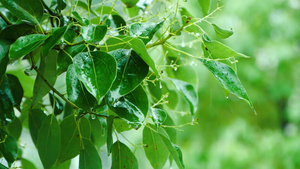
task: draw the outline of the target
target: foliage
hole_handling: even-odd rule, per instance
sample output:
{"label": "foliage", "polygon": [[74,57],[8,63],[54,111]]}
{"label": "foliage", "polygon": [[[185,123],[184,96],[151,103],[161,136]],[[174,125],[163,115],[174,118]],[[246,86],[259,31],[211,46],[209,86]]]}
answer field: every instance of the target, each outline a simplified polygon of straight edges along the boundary
{"label": "foliage", "polygon": [[[186,115],[192,119],[191,125],[197,123],[194,116],[198,108],[197,81],[199,75],[195,73],[196,64],[203,64],[216,78],[224,89],[226,96],[230,93],[244,100],[254,109],[245,89],[237,75],[236,64],[238,57],[248,57],[239,53],[217,40],[213,40],[209,37],[229,38],[234,31],[224,29],[209,20],[212,15],[220,9],[219,2],[198,1],[204,15],[200,18],[196,18],[183,6],[186,2],[180,0],[166,1],[110,1],[96,2],[91,0],[83,1],[74,1],[54,0],[50,1],[36,0],[1,0],[0,63],[0,116],[1,126],[0,137],[1,141],[0,150],[7,163],[3,168],[11,167],[15,161],[21,161],[23,166],[33,166],[30,161],[23,158],[21,148],[18,141],[23,128],[29,131],[44,168],[70,168],[70,161],[79,154],[79,168],[101,168],[103,163],[97,151],[106,143],[107,155],[111,154],[112,164],[111,168],[138,168],[139,160],[130,146],[132,142],[121,133],[130,130],[143,130],[142,146],[146,156],[153,168],[163,168],[168,159],[180,168],[185,168],[182,150],[176,144],[176,132],[180,126],[175,125],[173,120],[175,111],[187,111]],[[174,46],[180,37],[186,37],[193,40],[202,53],[195,53],[184,47],[178,48]],[[9,73],[9,68],[15,65],[19,66],[18,73],[14,75]],[[118,136],[123,137],[130,144],[126,144]],[[138,144],[132,146],[139,149]],[[215,34],[209,33],[213,29]]]}

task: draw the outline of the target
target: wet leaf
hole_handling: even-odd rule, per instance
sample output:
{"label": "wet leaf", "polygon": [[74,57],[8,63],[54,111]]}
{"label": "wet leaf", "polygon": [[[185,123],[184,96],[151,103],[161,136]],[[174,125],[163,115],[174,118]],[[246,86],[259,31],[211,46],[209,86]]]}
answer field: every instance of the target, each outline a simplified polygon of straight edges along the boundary
{"label": "wet leaf", "polygon": [[10,60],[14,60],[18,59],[34,50],[43,44],[45,40],[46,40],[48,36],[39,34],[30,34],[32,35],[23,36],[17,39],[11,46],[9,52],[9,56]]}
{"label": "wet leaf", "polygon": [[211,72],[224,88],[241,99],[245,100],[255,112],[253,105],[252,104],[252,103],[248,97],[247,93],[244,87],[240,81],[234,70],[229,66],[223,63],[211,60],[211,61],[203,59],[199,59],[208,69]]}
{"label": "wet leaf", "polygon": [[148,73],[149,67],[134,51],[130,50],[123,49],[119,49],[111,52],[109,53],[113,56],[114,56],[117,62],[117,76],[111,88],[112,93],[116,93],[118,95],[122,96],[129,93],[133,90],[138,86],[140,85],[140,84],[147,75]]}
{"label": "wet leaf", "polygon": [[15,103],[13,96],[12,90],[10,89],[9,82],[7,76],[4,76],[1,84],[0,85],[0,121],[2,125],[5,125],[12,122],[15,117],[15,116],[14,112],[13,107]]}
{"label": "wet leaf", "polygon": [[0,131],[0,138],[1,142],[0,147],[0,151],[6,160],[8,162],[9,166],[17,159],[18,152],[18,148],[17,143],[13,136],[12,136],[6,132],[6,131],[1,128]]}
{"label": "wet leaf", "polygon": [[37,147],[38,133],[43,123],[47,116],[46,115],[42,110],[38,109],[31,109],[28,114],[29,115],[28,119],[30,135],[31,135],[31,138],[36,147]]}
{"label": "wet leaf", "polygon": [[80,82],[76,76],[76,74],[75,69],[73,64],[69,66],[66,76],[66,83],[68,99],[76,105],[81,108],[85,110],[90,110],[95,105],[96,101],[96,100],[87,90],[81,81]]}
{"label": "wet leaf", "polygon": [[112,165],[111,169],[118,169],[122,168],[129,169],[138,169],[138,163],[136,158],[129,148],[126,145],[119,141],[117,141],[113,144],[112,153]]}
{"label": "wet leaf", "polygon": [[61,28],[54,29],[50,37],[48,37],[45,41],[45,43],[43,47],[42,53],[45,57],[49,52],[57,43],[63,36],[67,30],[69,26],[65,26],[63,27],[59,27]]}
{"label": "wet leaf", "polygon": [[101,159],[95,147],[91,142],[91,141],[86,139],[82,139],[83,145],[83,147],[85,148],[81,149],[79,159],[79,169],[102,169],[102,164]]}
{"label": "wet leaf", "polygon": [[14,106],[19,107],[21,103],[23,96],[24,92],[19,80],[16,76],[9,74],[7,74],[7,78],[10,90],[11,90],[13,97],[14,102]]}
{"label": "wet leaf", "polygon": [[6,8],[11,11],[14,15],[21,19],[29,21],[32,23],[37,24],[40,22],[43,16],[44,11],[42,4],[40,0],[25,0],[27,1],[21,0],[0,0],[1,4]]}
{"label": "wet leaf", "polygon": [[50,169],[55,163],[58,157],[60,149],[61,143],[61,131],[58,123],[54,115],[48,115],[44,121],[38,133],[37,146],[39,156],[43,165],[45,169]]}
{"label": "wet leaf", "polygon": [[154,35],[158,30],[159,29],[163,26],[164,22],[163,20],[162,22],[158,23],[149,22],[143,23],[136,23],[132,25],[131,24],[130,31],[130,35],[133,36],[137,36],[146,44],[152,39]]}
{"label": "wet leaf", "polygon": [[153,121],[157,124],[161,124],[165,122],[163,121],[165,121],[167,117],[167,113],[162,109],[156,108],[151,108],[152,116]]}
{"label": "wet leaf", "polygon": [[77,11],[73,11],[72,13],[74,17],[81,25],[85,26],[89,25],[89,20],[88,20],[85,18],[83,18],[79,15]]}
{"label": "wet leaf", "polygon": [[112,14],[112,19],[114,23],[116,28],[118,28],[119,34],[124,34],[122,35],[126,34],[126,29],[125,31],[126,27],[125,29],[126,24],[125,20],[119,15],[115,15],[117,14],[113,15]]}
{"label": "wet leaf", "polygon": [[232,36],[234,32],[231,30],[227,30],[222,28],[215,24],[212,24],[212,25],[214,28],[215,32],[217,36],[223,39],[225,39],[231,36],[231,34]]}
{"label": "wet leaf", "polygon": [[81,31],[82,36],[86,42],[91,43],[95,43],[101,41],[103,39],[107,32],[107,26],[96,25],[92,25],[90,26],[82,26],[80,31]]}

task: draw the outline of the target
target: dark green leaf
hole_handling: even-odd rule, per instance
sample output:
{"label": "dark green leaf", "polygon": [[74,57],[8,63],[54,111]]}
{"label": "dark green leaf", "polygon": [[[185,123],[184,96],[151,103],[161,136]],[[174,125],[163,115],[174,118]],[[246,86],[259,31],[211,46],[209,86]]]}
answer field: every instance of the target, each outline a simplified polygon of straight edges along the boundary
{"label": "dark green leaf", "polygon": [[90,140],[84,139],[82,140],[84,149],[81,149],[79,159],[79,169],[102,169],[102,164],[101,159],[95,147],[91,142]]}
{"label": "dark green leaf", "polygon": [[85,18],[83,18],[79,15],[77,11],[73,11],[72,13],[74,17],[81,25],[85,26],[89,25],[89,20],[88,20]]}
{"label": "dark green leaf", "polygon": [[33,109],[29,111],[28,116],[29,114],[28,121],[29,125],[29,129],[32,140],[36,147],[37,147],[38,133],[43,123],[47,116],[46,115],[42,110],[37,109]]}
{"label": "dark green leaf", "polygon": [[73,108],[71,104],[70,106],[70,104],[66,102],[64,108],[64,114],[63,118],[65,118],[70,115],[73,114],[74,110],[74,106]]}
{"label": "dark green leaf", "polygon": [[15,117],[15,116],[13,108],[14,103],[15,104],[12,91],[11,90],[9,84],[9,80],[8,82],[7,76],[4,76],[4,77],[1,84],[0,85],[0,121],[2,125],[5,125],[12,122]]}
{"label": "dark green leaf", "polygon": [[79,45],[73,46],[68,46],[59,52],[57,60],[57,75],[59,75],[64,72],[67,71],[69,65],[72,64],[72,58],[79,53],[88,51],[84,43]]}
{"label": "dark green leaf", "polygon": [[103,39],[107,32],[107,26],[96,25],[92,25],[90,26],[82,26],[80,31],[81,31],[82,36],[86,42],[91,43],[95,43],[101,41]]}
{"label": "dark green leaf", "polygon": [[232,68],[227,65],[223,63],[211,60],[199,59],[208,69],[215,77],[225,89],[232,93],[241,99],[245,100],[250,106],[254,111],[255,111],[251,101],[249,99],[246,91],[235,72]]}
{"label": "dark green leaf", "polygon": [[211,0],[198,0],[198,2],[200,5],[202,9],[203,16],[206,16],[208,14],[210,7]]}
{"label": "dark green leaf", "polygon": [[214,40],[210,40],[210,38],[205,34],[203,34],[203,36],[204,46],[207,51],[211,53],[211,55],[215,58],[227,58],[239,56],[248,58],[248,56],[244,55],[245,54],[238,53],[227,46],[218,41]]}
{"label": "dark green leaf", "polygon": [[14,140],[18,140],[20,138],[22,130],[22,124],[19,118],[16,118],[12,121],[13,122],[7,125],[7,130],[11,136],[12,136],[16,139]]}
{"label": "dark green leaf", "polygon": [[193,86],[193,85],[190,84],[186,82],[176,79],[171,79],[170,77],[170,79],[176,87],[178,91],[180,91],[184,96],[187,102],[189,103],[190,107],[191,114],[194,115],[194,114],[197,110],[198,101],[198,97],[196,92]]}
{"label": "dark green leaf", "polygon": [[125,49],[119,49],[111,52],[109,53],[113,56],[114,56],[117,62],[117,76],[111,88],[112,93],[115,93],[121,96],[122,96],[129,93],[137,87],[143,80],[147,75],[148,73],[149,66],[133,51]]}
{"label": "dark green leaf", "polygon": [[61,10],[65,9],[66,5],[66,4],[65,0],[57,0],[58,8]]}
{"label": "dark green leaf", "polygon": [[51,93],[49,93],[50,105],[51,103],[52,109],[54,106],[54,115],[58,115],[62,113],[63,109],[63,105],[61,101],[62,100],[60,100],[55,96]]}
{"label": "dark green leaf", "polygon": [[125,29],[126,23],[124,19],[119,15],[115,15],[117,14],[113,15],[112,14],[112,19],[114,23],[116,28],[118,28],[119,34],[123,34],[123,36],[126,32]]}
{"label": "dark green leaf", "polygon": [[104,118],[100,118],[91,116],[89,119],[91,126],[91,140],[92,142],[95,146],[97,150],[101,150],[99,149],[106,143],[107,133],[106,135],[107,125],[106,120]]}
{"label": "dark green leaf", "polygon": [[9,166],[17,159],[18,152],[18,148],[17,143],[13,136],[9,135],[5,130],[1,129],[0,130],[0,138],[1,142],[0,147],[0,151],[6,160],[8,162]]}
{"label": "dark green leaf", "polygon": [[123,168],[128,169],[138,169],[138,163],[136,158],[129,148],[126,145],[119,141],[117,141],[113,144],[112,153],[112,165],[111,169],[119,169]]}
{"label": "dark green leaf", "polygon": [[11,25],[7,27],[3,30],[1,31],[0,35],[0,39],[9,42],[10,44],[17,40],[19,37],[24,36],[35,33],[34,26],[28,23],[24,22],[21,23],[12,25]]}
{"label": "dark green leaf", "polygon": [[82,119],[81,117],[79,121],[78,119],[80,131],[82,137],[87,139],[90,140],[91,136],[91,126],[89,121],[86,117],[82,117]]}
{"label": "dark green leaf", "polygon": [[49,36],[38,34],[30,34],[32,35],[23,36],[17,39],[11,46],[9,52],[9,56],[10,60],[14,60],[18,59],[23,56],[29,53],[37,48],[42,45],[47,38]]}
{"label": "dark green leaf", "polygon": [[35,165],[30,161],[26,159],[22,158],[21,160],[22,166],[23,169],[37,169]]}
{"label": "dark green leaf", "polygon": [[151,126],[151,130],[149,127],[145,127],[143,131],[143,138],[144,150],[147,158],[151,164],[154,169],[162,169],[165,164],[167,160],[169,155],[169,151],[168,151],[166,146],[158,133],[158,129],[162,130],[161,128],[157,128],[153,126]]}
{"label": "dark green leaf", "polygon": [[112,150],[113,140],[112,134],[113,128],[114,117],[115,116],[112,115],[108,116],[107,121],[107,149],[108,155],[110,154]]}
{"label": "dark green leaf", "polygon": [[45,169],[50,169],[55,163],[58,157],[60,149],[61,143],[61,132],[60,127],[55,116],[51,115],[48,115],[44,121],[40,129],[38,134],[37,147],[40,159]]}
{"label": "dark green leaf", "polygon": [[11,11],[14,15],[21,19],[29,21],[32,23],[37,24],[40,22],[43,16],[43,12],[44,13],[42,4],[40,0],[25,0],[27,1],[21,0],[0,0],[0,1],[4,7]]}
{"label": "dark green leaf", "polygon": [[129,122],[130,123],[135,125],[139,125],[144,121],[148,111],[148,100],[147,95],[143,88],[140,86],[134,90],[130,93],[124,96],[120,97],[111,95],[108,99],[108,105],[112,111],[113,111],[118,115]]}
{"label": "dark green leaf", "polygon": [[81,53],[75,56],[73,60],[74,65],[76,74],[78,78],[84,85],[89,92],[97,99],[98,103],[98,105],[111,87],[116,77],[117,72],[116,65],[116,61],[113,56],[112,56],[107,53],[99,51],[95,51],[97,52],[92,52],[88,53],[88,52]]}
{"label": "dark green leaf", "polygon": [[225,39],[231,36],[231,34],[232,36],[234,32],[231,30],[227,30],[223,29],[217,25],[216,24],[212,24],[212,25],[214,28],[215,32],[217,36],[223,39]]}
{"label": "dark green leaf", "polygon": [[[51,50],[49,54],[46,56],[45,57],[41,56],[40,66],[39,69],[41,73],[50,85],[54,86],[57,77],[56,74],[56,67],[57,55],[58,55],[57,51],[53,50]],[[34,105],[40,101],[50,90],[50,89],[43,79],[38,75],[37,74],[36,80],[34,84],[33,95],[33,100],[32,105]]]}
{"label": "dark green leaf", "polygon": [[127,6],[125,7],[130,8],[136,5],[137,4],[139,0],[120,0]]}
{"label": "dark green leaf", "polygon": [[151,108],[152,116],[153,121],[157,124],[161,124],[165,122],[163,121],[165,121],[167,117],[167,113],[162,109],[155,108]]}
{"label": "dark green leaf", "polygon": [[76,76],[76,74],[75,69],[73,65],[70,65],[67,72],[66,79],[66,83],[68,98],[69,100],[79,107],[85,110],[89,110],[95,105],[96,101],[96,100],[86,89],[81,81],[80,82]]}
{"label": "dark green leaf", "polygon": [[[5,74],[6,70],[9,60],[7,53],[4,57],[3,55],[3,58],[0,59],[0,84],[2,83],[3,77]],[[2,45],[0,43],[0,51],[3,50],[1,49]],[[1,56],[1,52],[0,54]]]}
{"label": "dark green leaf", "polygon": [[8,84],[9,82],[9,87],[12,93],[14,102],[14,106],[19,107],[23,97],[24,92],[22,87],[20,83],[18,78],[16,76],[9,74],[7,74]]}
{"label": "dark green leaf", "polygon": [[132,25],[131,24],[130,31],[130,35],[133,36],[137,36],[146,44],[152,39],[154,35],[157,31],[159,29],[163,26],[164,22],[163,20],[162,22],[155,24],[157,23],[136,23]]}
{"label": "dark green leaf", "polygon": [[42,52],[45,57],[49,52],[57,43],[63,36],[67,30],[69,26],[63,26],[65,27],[61,27],[53,30],[51,36],[47,38],[43,47],[43,48]]}

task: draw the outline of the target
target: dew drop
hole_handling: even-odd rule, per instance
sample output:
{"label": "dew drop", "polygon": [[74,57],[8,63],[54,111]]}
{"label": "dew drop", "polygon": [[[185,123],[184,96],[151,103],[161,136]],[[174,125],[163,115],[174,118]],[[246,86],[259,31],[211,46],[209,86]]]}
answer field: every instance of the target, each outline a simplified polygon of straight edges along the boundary
{"label": "dew drop", "polygon": [[174,71],[177,71],[177,67],[174,67]]}
{"label": "dew drop", "polygon": [[161,89],[162,89],[162,85],[161,81],[159,82],[160,88]]}

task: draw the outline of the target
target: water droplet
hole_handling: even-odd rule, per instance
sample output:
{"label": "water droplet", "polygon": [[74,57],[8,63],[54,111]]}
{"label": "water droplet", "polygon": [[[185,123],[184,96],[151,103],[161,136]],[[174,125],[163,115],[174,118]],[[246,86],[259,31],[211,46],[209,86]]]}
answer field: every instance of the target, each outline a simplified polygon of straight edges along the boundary
{"label": "water droplet", "polygon": [[91,117],[93,120],[97,117],[95,115],[91,115]]}
{"label": "water droplet", "polygon": [[194,34],[197,36],[200,36],[200,34],[198,33]]}
{"label": "water droplet", "polygon": [[177,71],[177,67],[174,67],[174,71]]}
{"label": "water droplet", "polygon": [[161,81],[159,82],[160,88],[161,89],[162,89],[162,85]]}
{"label": "water droplet", "polygon": [[227,94],[226,99],[229,99],[229,96]]}

